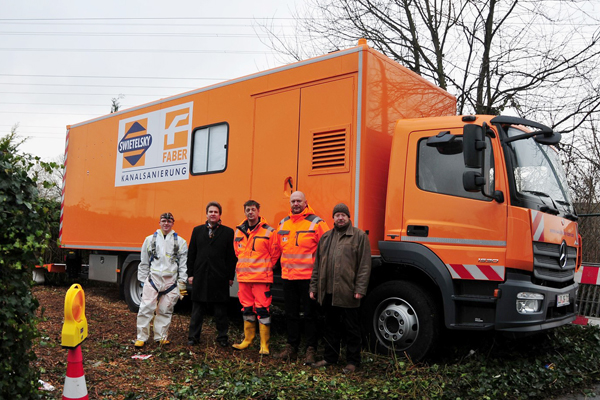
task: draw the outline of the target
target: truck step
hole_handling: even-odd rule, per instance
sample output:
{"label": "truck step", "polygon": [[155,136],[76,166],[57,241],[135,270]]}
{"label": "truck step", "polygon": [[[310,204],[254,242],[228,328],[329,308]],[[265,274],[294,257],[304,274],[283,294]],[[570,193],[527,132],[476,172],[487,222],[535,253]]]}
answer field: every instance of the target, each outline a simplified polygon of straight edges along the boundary
{"label": "truck step", "polygon": [[493,323],[460,323],[458,324],[451,324],[452,329],[473,330],[491,330],[495,327]]}
{"label": "truck step", "polygon": [[472,295],[453,295],[452,298],[454,301],[461,302],[465,302],[488,303],[495,303],[498,299],[492,296]]}

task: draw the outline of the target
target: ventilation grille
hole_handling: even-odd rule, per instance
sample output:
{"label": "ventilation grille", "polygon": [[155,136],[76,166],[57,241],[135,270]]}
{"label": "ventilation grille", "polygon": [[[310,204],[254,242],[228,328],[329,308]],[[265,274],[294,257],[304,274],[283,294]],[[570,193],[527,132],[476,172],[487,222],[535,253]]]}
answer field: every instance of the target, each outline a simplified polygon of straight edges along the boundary
{"label": "ventilation grille", "polygon": [[312,161],[312,170],[315,171],[334,168],[346,168],[347,152],[347,129],[340,129],[324,132],[313,132],[313,138]]}

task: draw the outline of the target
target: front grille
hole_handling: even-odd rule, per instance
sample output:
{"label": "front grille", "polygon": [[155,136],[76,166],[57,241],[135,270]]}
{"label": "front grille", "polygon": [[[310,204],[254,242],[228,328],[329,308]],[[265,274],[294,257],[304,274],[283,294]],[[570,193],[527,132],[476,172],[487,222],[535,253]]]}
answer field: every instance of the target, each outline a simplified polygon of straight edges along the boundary
{"label": "front grille", "polygon": [[577,248],[567,246],[567,261],[565,267],[561,268],[559,261],[560,253],[560,245],[556,244],[539,242],[533,242],[534,264],[534,277],[541,280],[560,283],[573,281],[576,264],[577,254]]}

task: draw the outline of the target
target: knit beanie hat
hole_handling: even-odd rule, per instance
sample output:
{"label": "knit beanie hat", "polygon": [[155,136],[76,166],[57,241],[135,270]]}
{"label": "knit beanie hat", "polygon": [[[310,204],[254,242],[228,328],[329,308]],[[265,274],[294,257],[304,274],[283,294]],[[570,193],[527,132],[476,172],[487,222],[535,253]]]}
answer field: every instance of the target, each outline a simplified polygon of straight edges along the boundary
{"label": "knit beanie hat", "polygon": [[339,212],[346,214],[350,219],[350,212],[348,206],[343,203],[339,203],[334,207],[332,216],[335,216],[336,213],[341,213]]}

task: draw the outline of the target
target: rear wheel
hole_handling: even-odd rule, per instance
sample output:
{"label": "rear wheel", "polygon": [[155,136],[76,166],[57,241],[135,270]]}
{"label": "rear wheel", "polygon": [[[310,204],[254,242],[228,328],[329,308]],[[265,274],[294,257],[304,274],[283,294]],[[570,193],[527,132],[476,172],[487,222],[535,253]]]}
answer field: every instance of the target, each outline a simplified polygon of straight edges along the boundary
{"label": "rear wheel", "polygon": [[365,300],[365,308],[366,314],[363,320],[371,349],[384,354],[390,354],[394,353],[401,355],[405,353],[414,361],[418,361],[425,357],[434,347],[439,336],[441,327],[441,315],[435,301],[429,293],[414,283],[402,281],[391,281],[376,287]]}
{"label": "rear wheel", "polygon": [[125,300],[131,312],[138,312],[142,297],[142,291],[143,289],[140,282],[137,277],[139,261],[131,264],[126,270],[124,279],[123,284],[123,289]]}

